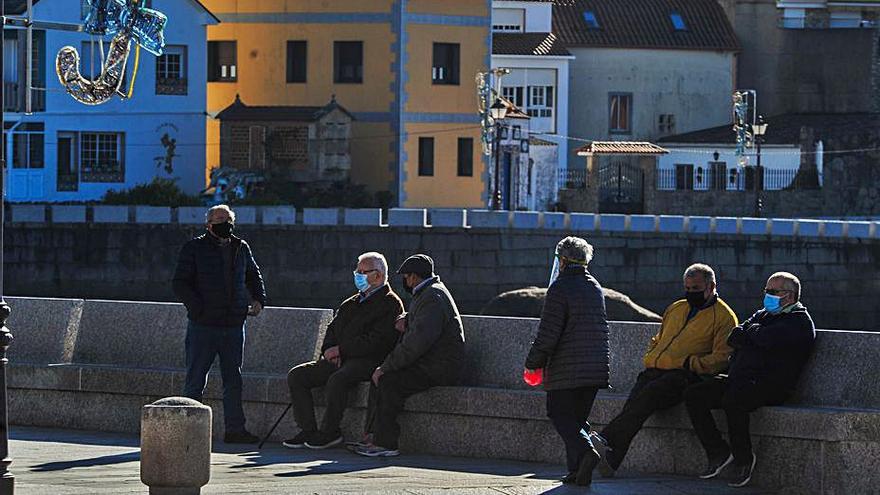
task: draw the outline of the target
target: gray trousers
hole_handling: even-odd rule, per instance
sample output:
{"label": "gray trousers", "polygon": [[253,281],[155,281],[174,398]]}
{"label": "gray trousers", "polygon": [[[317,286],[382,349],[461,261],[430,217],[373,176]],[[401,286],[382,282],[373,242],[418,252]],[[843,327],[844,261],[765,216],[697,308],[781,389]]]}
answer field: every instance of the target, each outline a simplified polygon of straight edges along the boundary
{"label": "gray trousers", "polygon": [[333,364],[323,359],[301,364],[291,369],[288,374],[288,381],[294,417],[300,429],[307,432],[318,432],[312,389],[323,387],[326,400],[326,409],[321,426],[320,431],[330,435],[340,434],[340,426],[348,400],[349,391],[359,382],[369,381],[377,365],[372,359],[343,359],[343,365],[338,368]]}

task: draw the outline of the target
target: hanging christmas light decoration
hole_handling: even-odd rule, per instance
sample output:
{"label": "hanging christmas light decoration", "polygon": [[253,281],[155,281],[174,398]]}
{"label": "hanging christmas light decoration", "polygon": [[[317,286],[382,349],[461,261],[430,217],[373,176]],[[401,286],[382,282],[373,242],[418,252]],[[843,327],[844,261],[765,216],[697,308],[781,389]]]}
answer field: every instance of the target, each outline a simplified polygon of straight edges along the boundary
{"label": "hanging christmas light decoration", "polygon": [[[84,32],[101,37],[113,36],[107,56],[104,60],[100,75],[95,79],[84,78],[80,71],[80,57],[75,47],[69,46],[62,47],[56,58],[56,72],[60,82],[72,97],[83,104],[96,105],[107,102],[115,93],[123,98],[130,98],[132,94],[138,66],[140,46],[157,56],[162,55],[165,43],[163,31],[168,18],[161,12],[139,6],[141,0],[85,0],[87,11],[83,28]],[[121,88],[132,41],[135,41],[135,59],[130,86],[127,91]]]}

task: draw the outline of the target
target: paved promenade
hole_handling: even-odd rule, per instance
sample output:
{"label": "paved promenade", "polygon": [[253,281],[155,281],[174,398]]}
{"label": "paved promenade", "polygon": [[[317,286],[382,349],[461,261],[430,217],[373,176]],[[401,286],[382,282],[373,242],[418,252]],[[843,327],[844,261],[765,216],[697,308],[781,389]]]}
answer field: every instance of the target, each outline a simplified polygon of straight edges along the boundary
{"label": "paved promenade", "polygon": [[[590,489],[564,486],[556,481],[563,467],[544,464],[415,455],[405,455],[395,459],[367,459],[338,448],[320,452],[288,450],[278,445],[266,445],[261,452],[249,446],[230,446],[217,442],[212,462],[212,481],[203,489],[202,494],[265,493],[280,494],[312,494],[501,495],[564,494],[587,493],[606,495],[745,495],[775,493],[752,489],[729,489],[725,483],[663,476],[629,476],[606,480],[598,478]],[[14,462],[10,468],[16,477],[16,493],[20,495],[114,494],[147,493],[147,487],[140,483],[138,438],[128,435],[34,428],[12,427],[10,447]]]}

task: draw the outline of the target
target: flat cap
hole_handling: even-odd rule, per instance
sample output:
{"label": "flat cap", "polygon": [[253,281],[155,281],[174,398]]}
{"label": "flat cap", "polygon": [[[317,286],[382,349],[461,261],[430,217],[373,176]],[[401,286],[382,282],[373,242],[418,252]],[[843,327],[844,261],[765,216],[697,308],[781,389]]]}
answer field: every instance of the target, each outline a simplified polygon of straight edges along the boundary
{"label": "flat cap", "polygon": [[423,254],[416,254],[406,259],[395,272],[398,274],[406,274],[410,273],[415,274],[423,278],[430,278],[433,274],[434,264],[432,259],[428,256]]}

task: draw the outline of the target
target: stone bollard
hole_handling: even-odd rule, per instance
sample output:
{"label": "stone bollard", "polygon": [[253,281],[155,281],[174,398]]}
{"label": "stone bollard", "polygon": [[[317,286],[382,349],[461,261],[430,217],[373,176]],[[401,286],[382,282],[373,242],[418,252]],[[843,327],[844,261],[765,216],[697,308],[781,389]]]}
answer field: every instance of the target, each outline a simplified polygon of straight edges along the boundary
{"label": "stone bollard", "polygon": [[148,486],[150,495],[199,495],[201,488],[210,481],[211,436],[212,412],[210,408],[192,399],[181,397],[169,397],[144,406],[142,411],[141,432],[141,481]]}

